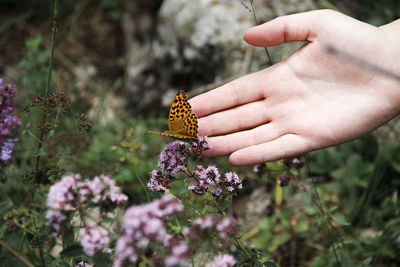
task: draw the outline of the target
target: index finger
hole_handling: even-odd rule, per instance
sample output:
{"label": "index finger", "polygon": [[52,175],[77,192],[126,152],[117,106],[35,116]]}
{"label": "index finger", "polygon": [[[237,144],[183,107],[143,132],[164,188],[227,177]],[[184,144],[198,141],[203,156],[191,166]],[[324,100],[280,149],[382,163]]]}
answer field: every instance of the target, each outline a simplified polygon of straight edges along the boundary
{"label": "index finger", "polygon": [[194,97],[189,100],[193,111],[198,117],[202,117],[212,113],[227,109],[264,98],[263,91],[261,90],[263,81],[265,84],[265,80],[261,71],[259,71],[239,78],[220,87]]}

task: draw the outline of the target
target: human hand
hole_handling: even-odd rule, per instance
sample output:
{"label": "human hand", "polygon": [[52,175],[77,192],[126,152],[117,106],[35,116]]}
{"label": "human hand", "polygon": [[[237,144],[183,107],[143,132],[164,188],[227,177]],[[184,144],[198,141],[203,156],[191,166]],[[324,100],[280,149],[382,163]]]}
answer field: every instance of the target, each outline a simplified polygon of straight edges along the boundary
{"label": "human hand", "polygon": [[308,43],[285,60],[261,71],[247,75],[218,88],[190,99],[193,112],[199,117],[199,134],[209,136],[213,149],[206,152],[205,156],[217,156],[230,154],[230,162],[234,165],[244,165],[275,160],[296,155],[351,140],[383,124],[398,114],[400,108],[399,83],[327,53],[326,46],[328,45],[393,71],[399,70],[399,61],[394,59],[395,52],[390,44],[393,40],[386,29],[374,27],[333,11],[321,10],[280,17],[262,25],[251,28],[245,34],[244,38],[250,44],[257,46],[272,46],[291,41],[308,41]]}

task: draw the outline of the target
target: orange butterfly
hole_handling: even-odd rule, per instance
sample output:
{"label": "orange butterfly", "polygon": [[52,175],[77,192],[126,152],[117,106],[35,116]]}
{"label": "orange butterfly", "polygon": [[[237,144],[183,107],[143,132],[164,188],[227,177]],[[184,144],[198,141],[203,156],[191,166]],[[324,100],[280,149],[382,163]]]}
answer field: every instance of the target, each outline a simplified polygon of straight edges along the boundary
{"label": "orange butterfly", "polygon": [[184,91],[180,90],[175,97],[171,105],[169,116],[169,120],[168,127],[169,125],[169,130],[163,132],[151,131],[147,131],[150,133],[168,136],[171,137],[189,139],[197,139],[198,127],[197,116],[191,112],[191,107],[187,100]]}

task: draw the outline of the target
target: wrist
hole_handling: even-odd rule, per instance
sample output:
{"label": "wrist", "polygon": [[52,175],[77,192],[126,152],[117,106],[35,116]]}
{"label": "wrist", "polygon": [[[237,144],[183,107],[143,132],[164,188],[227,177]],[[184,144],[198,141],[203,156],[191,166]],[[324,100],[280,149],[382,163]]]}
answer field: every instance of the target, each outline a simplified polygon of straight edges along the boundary
{"label": "wrist", "polygon": [[[386,70],[400,77],[400,54],[398,50],[400,46],[400,19],[379,27],[381,34],[381,51],[383,62],[382,67]],[[393,77],[390,78],[386,76],[379,75],[378,81],[379,91],[383,91],[387,96],[393,112],[393,116],[400,115],[400,78],[396,79]]]}

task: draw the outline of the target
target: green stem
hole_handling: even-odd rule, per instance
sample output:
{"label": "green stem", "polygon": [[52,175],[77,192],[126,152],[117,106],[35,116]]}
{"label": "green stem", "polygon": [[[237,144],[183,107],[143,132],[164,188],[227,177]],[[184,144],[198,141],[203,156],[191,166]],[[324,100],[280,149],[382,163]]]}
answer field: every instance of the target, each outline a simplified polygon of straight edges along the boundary
{"label": "green stem", "polygon": [[52,77],[53,61],[54,56],[55,44],[57,28],[57,21],[59,13],[58,12],[58,0],[54,0],[53,20],[52,36],[51,45],[51,50],[48,69],[47,82],[44,96],[46,97],[50,88],[51,84]]}
{"label": "green stem", "polygon": [[[43,250],[41,242],[38,236],[38,234],[36,237],[38,242],[39,252],[40,260],[42,264],[42,266],[46,266],[45,263],[43,256]],[[34,228],[37,233],[37,231],[36,222],[34,216],[30,217],[32,218]]]}
{"label": "green stem", "polygon": [[148,188],[145,186],[143,181],[137,173],[136,170],[133,169],[133,172],[138,180],[140,184],[146,195],[147,201],[150,202],[151,200],[151,199],[148,192]]}
{"label": "green stem", "polygon": [[342,266],[340,261],[339,261],[334,243],[333,236],[331,230],[331,226],[333,230],[333,228],[330,221],[330,217],[326,215],[325,211],[323,208],[322,203],[320,199],[319,194],[317,190],[316,186],[313,179],[311,178],[312,183],[313,185],[314,191],[316,195],[317,201],[319,203],[316,203],[322,214],[324,216],[327,218],[327,227],[328,233],[331,239],[331,245],[335,258],[336,261],[339,266]]}
{"label": "green stem", "polygon": [[[253,2],[255,1],[251,0],[248,2],[250,2],[252,10],[253,17],[256,25],[258,25],[258,21],[256,16],[254,4]],[[269,53],[267,47],[264,47],[265,50],[269,61],[270,66],[274,65],[273,64],[272,58],[271,58]]]}
{"label": "green stem", "polygon": [[237,237],[234,235],[234,239],[235,241],[241,249],[245,252],[249,259],[251,259],[251,257],[247,250],[246,249]]}
{"label": "green stem", "polygon": [[[54,0],[53,19],[52,35],[50,55],[48,69],[47,81],[44,96],[47,97],[49,90],[50,90],[52,78],[53,62],[55,46],[56,35],[57,29],[57,21],[59,13],[58,12],[58,4],[59,0]],[[40,136],[37,147],[39,152],[40,148],[41,149],[43,141],[44,135],[44,125],[46,120],[46,116],[47,114],[45,110],[42,110],[42,118],[41,123]],[[39,170],[40,156],[39,154],[36,158],[36,164],[35,168],[37,176],[36,176],[38,180],[39,174]]]}
{"label": "green stem", "polygon": [[22,250],[22,247],[25,240],[26,235],[26,231],[24,231],[23,235],[19,243],[18,248],[18,252],[19,254]]}
{"label": "green stem", "polygon": [[1,245],[5,248],[11,253],[14,255],[20,260],[28,266],[30,267],[34,267],[34,265],[26,259],[16,251],[5,243],[4,241],[0,240],[0,245]]}

